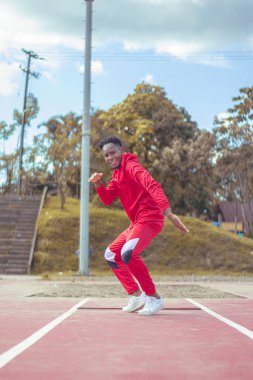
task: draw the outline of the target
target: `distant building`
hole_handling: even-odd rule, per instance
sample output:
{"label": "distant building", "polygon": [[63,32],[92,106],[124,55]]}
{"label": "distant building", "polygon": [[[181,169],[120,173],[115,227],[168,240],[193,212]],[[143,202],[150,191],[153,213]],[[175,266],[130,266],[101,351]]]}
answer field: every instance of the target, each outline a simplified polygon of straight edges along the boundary
{"label": "distant building", "polygon": [[[241,223],[243,222],[242,213],[242,206],[240,202],[233,202],[223,201],[219,203],[217,207],[217,214],[220,215],[221,221],[225,222],[230,223],[236,222]],[[252,201],[250,205],[252,221],[253,221],[253,203]],[[249,206],[248,209],[249,211]]]}

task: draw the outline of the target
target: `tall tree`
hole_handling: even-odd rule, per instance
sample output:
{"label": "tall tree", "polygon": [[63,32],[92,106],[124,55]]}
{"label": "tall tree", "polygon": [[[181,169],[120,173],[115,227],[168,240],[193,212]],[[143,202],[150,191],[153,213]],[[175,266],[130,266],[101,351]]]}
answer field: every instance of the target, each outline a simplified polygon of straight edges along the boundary
{"label": "tall tree", "polygon": [[46,132],[41,134],[37,139],[37,144],[41,152],[44,146],[44,157],[47,169],[53,176],[54,181],[57,183],[61,202],[61,208],[64,208],[66,189],[68,180],[73,180],[77,173],[80,168],[81,131],[81,117],[71,112],[64,116],[60,115],[51,118],[46,122],[40,125],[46,128]]}
{"label": "tall tree", "polygon": [[[15,123],[8,125],[5,121],[1,121],[0,124],[0,139],[2,142],[2,151],[0,154],[0,174],[2,178],[3,184],[3,191],[8,193],[11,191],[12,183],[14,179],[15,168],[15,164],[18,156],[17,153],[7,155],[5,152],[5,142],[12,136],[15,131],[16,127]],[[4,177],[5,179],[5,184],[4,181]]]}
{"label": "tall tree", "polygon": [[177,137],[184,140],[193,138],[196,128],[196,124],[191,121],[189,116],[185,110],[177,108],[167,97],[165,92],[161,87],[143,83],[137,85],[133,93],[128,96],[123,102],[114,106],[107,112],[101,113],[100,117],[106,129],[106,132],[110,134],[115,133],[121,137],[129,151],[138,154],[144,164],[151,168],[153,161],[159,157],[163,148],[172,144],[173,139]]}
{"label": "tall tree", "polygon": [[239,96],[233,98],[234,105],[227,112],[227,116],[221,120],[217,118],[215,120],[216,127],[215,132],[217,139],[217,149],[219,153],[217,161],[217,165],[223,173],[229,177],[229,184],[230,192],[235,192],[239,195],[242,206],[244,229],[247,236],[253,237],[253,211],[251,205],[253,189],[253,87],[246,87],[239,90]]}
{"label": "tall tree", "polygon": [[[196,123],[191,120],[191,117],[184,107],[179,108],[170,101],[162,87],[142,83],[137,85],[133,92],[123,102],[116,105],[107,112],[102,112],[99,116],[104,128],[104,135],[117,134],[123,141],[128,151],[135,153],[139,156],[141,161],[146,167],[163,185],[166,193],[172,201],[177,212],[191,212],[195,210],[197,214],[201,214],[205,210],[210,208],[210,194],[204,181],[201,182],[203,186],[197,186],[197,177],[199,182],[202,175],[201,169],[195,170],[198,161],[194,161],[190,148],[193,152],[198,148],[203,146],[203,141],[209,140],[201,135]],[[195,194],[199,194],[198,199],[202,201],[197,202]],[[206,155],[210,152],[211,148],[207,148]],[[206,156],[206,162],[211,158]]]}
{"label": "tall tree", "polygon": [[[18,151],[8,155],[5,154],[5,143],[14,133],[16,131],[21,129],[23,113],[18,111],[17,109],[14,109],[13,114],[13,123],[8,125],[5,121],[0,121],[0,139],[3,143],[3,151],[1,155],[1,159],[2,163],[0,168],[0,172],[1,171],[5,170],[6,181],[6,185],[9,191],[10,191],[12,183],[17,175]],[[26,117],[25,122],[28,127],[31,125],[31,121],[37,117],[39,111],[39,107],[37,103],[34,105],[28,106],[26,112]]]}
{"label": "tall tree", "polygon": [[165,147],[162,151],[161,158],[156,160],[153,166],[153,172],[156,177],[161,183],[170,200],[176,213],[188,213],[199,216],[202,215],[211,216],[214,201],[213,197],[214,181],[213,169],[214,143],[214,137],[211,133],[203,131],[199,131],[195,133],[195,138],[186,142],[177,138],[173,139],[171,146]]}

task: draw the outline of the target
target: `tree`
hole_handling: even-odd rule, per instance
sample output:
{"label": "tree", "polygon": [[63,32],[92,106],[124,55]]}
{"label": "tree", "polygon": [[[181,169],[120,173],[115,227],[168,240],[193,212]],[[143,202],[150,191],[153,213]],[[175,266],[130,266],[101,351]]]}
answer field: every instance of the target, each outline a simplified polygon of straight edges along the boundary
{"label": "tree", "polygon": [[12,182],[14,178],[15,166],[16,161],[18,156],[17,153],[13,154],[6,155],[5,150],[5,141],[7,141],[13,134],[15,132],[16,126],[17,125],[13,124],[8,125],[5,121],[1,121],[0,124],[0,140],[2,141],[3,145],[3,151],[0,157],[0,172],[4,171],[3,178],[4,176],[6,180],[3,191],[9,193],[11,190]]}
{"label": "tree", "polygon": [[253,237],[253,221],[252,217],[253,213],[251,206],[253,187],[253,87],[247,87],[239,89],[240,95],[231,99],[235,104],[227,111],[228,115],[222,119],[215,118],[216,127],[215,132],[217,140],[217,147],[218,153],[217,162],[217,166],[223,173],[224,177],[228,176],[229,180],[229,187],[230,193],[235,193],[236,188],[242,205],[242,211],[245,234],[250,237]]}
{"label": "tree", "polygon": [[68,180],[73,180],[73,177],[76,176],[78,171],[80,171],[80,160],[81,138],[81,117],[71,112],[64,116],[55,116],[51,118],[46,122],[40,125],[46,127],[46,132],[37,138],[37,146],[41,153],[43,154],[46,166],[44,166],[53,176],[54,181],[57,183],[61,202],[61,209],[64,208],[66,189]]}
{"label": "tree", "polygon": [[[174,105],[161,87],[142,83],[137,85],[133,92],[121,103],[114,106],[106,112],[102,112],[97,116],[102,122],[103,137],[115,134],[122,139],[127,150],[138,155],[140,160],[161,184],[172,203],[175,210],[182,213],[189,212],[199,215],[204,213],[210,215],[213,202],[212,192],[208,189],[208,185],[213,181],[213,165],[212,161],[213,137],[210,133],[201,132],[185,108]],[[210,176],[207,182],[205,176]]]}
{"label": "tree", "polygon": [[213,199],[214,177],[213,175],[214,137],[210,132],[202,131],[195,132],[195,138],[185,142],[178,138],[174,139],[171,146],[165,147],[162,151],[161,158],[156,160],[153,166],[153,173],[162,185],[176,213],[190,213],[198,216],[203,215],[210,216],[212,212],[214,200]]}
{"label": "tree", "polygon": [[193,138],[196,128],[196,124],[192,122],[184,109],[178,109],[167,97],[165,92],[161,87],[143,83],[137,85],[133,93],[128,96],[123,102],[114,106],[107,112],[101,113],[100,116],[107,133],[112,134],[117,134],[123,141],[129,151],[138,154],[142,161],[147,167],[151,167],[154,160],[160,157],[163,148],[171,145],[174,138],[179,138],[185,140]]}
{"label": "tree", "polygon": [[[19,157],[18,151],[8,155],[5,154],[5,142],[13,135],[15,131],[21,128],[22,122],[23,113],[18,111],[17,109],[14,109],[13,114],[13,123],[8,125],[5,121],[0,121],[0,139],[3,143],[3,152],[0,158],[2,163],[0,167],[0,171],[5,170],[6,184],[5,191],[10,191],[12,183],[17,175],[17,169],[18,155]],[[27,108],[25,116],[26,116],[25,122],[28,127],[31,125],[31,121],[36,118],[39,111],[39,107],[37,104]]]}

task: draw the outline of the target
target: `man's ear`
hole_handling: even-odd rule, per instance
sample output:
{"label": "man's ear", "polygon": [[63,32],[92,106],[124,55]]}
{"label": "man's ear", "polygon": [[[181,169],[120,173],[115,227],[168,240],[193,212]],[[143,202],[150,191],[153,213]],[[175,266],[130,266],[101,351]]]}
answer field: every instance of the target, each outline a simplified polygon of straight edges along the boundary
{"label": "man's ear", "polygon": [[122,145],[121,147],[121,152],[122,154],[125,153],[124,147]]}

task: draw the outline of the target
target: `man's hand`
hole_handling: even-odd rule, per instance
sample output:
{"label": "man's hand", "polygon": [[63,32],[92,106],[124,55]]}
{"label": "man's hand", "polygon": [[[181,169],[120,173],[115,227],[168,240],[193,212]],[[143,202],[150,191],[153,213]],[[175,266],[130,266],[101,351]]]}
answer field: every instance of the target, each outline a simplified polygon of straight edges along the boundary
{"label": "man's hand", "polygon": [[164,215],[174,224],[176,228],[185,233],[189,233],[190,232],[187,227],[183,224],[178,216],[172,213],[171,209],[167,209],[164,211]]}
{"label": "man's hand", "polygon": [[100,184],[100,181],[103,175],[103,173],[98,173],[96,172],[92,174],[88,180],[90,182],[94,183],[96,185]]}

